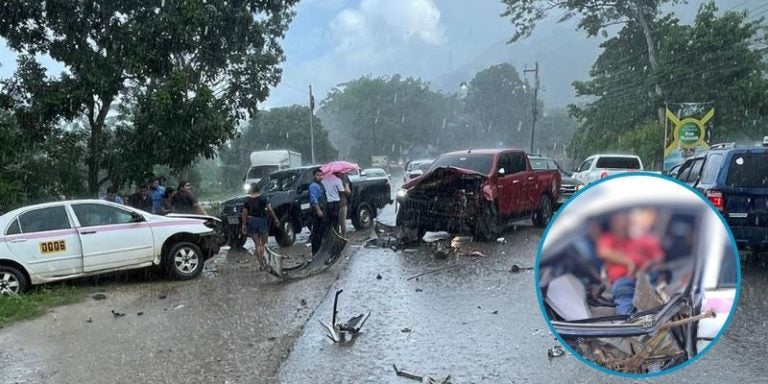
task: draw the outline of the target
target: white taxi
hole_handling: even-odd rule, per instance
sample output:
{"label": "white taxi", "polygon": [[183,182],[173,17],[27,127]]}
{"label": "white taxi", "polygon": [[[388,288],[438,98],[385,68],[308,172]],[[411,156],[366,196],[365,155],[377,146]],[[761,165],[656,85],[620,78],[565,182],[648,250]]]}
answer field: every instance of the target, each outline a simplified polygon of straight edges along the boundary
{"label": "white taxi", "polygon": [[205,261],[217,253],[222,242],[221,237],[215,230],[218,219],[205,216],[159,216],[129,207],[101,200],[73,200],[33,205],[17,209],[0,216],[0,295],[22,292],[32,285],[115,271],[156,266],[161,266],[170,277],[183,280],[193,278],[201,273]]}

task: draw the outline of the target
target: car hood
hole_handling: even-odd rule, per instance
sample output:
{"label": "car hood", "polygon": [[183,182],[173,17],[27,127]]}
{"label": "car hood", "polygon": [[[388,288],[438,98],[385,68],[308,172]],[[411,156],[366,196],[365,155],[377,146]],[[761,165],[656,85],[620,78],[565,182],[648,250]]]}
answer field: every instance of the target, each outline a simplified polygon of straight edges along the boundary
{"label": "car hood", "polygon": [[488,176],[479,172],[457,167],[438,167],[402,185],[402,189],[411,189],[420,185],[436,179],[440,179],[446,176],[453,175],[472,175],[484,178],[488,178]]}
{"label": "car hood", "polygon": [[561,185],[580,185],[584,184],[580,181],[574,178],[568,176],[562,175],[561,176]]}

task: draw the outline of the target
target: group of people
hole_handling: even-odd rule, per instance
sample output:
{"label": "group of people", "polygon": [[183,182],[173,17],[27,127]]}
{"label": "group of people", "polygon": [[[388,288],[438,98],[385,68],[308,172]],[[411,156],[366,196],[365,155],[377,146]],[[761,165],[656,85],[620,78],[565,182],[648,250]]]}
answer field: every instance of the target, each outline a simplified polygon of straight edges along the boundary
{"label": "group of people", "polygon": [[599,270],[604,270],[607,281],[610,284],[617,315],[630,315],[634,310],[633,304],[638,273],[643,272],[647,273],[652,284],[658,284],[660,276],[659,271],[663,265],[665,253],[660,240],[653,232],[657,216],[655,209],[639,208],[629,211],[616,212],[610,217],[608,230],[604,231],[600,224],[592,223],[590,230],[590,253],[594,266]]}
{"label": "group of people", "polygon": [[148,183],[137,185],[135,192],[127,197],[125,202],[119,194],[117,186],[110,186],[107,190],[107,194],[104,200],[120,204],[124,204],[151,213],[161,215],[166,215],[170,213],[185,213],[207,215],[206,211],[198,201],[192,191],[192,186],[190,182],[186,180],[182,180],[179,184],[178,189],[163,186],[163,178],[157,177],[151,179]]}

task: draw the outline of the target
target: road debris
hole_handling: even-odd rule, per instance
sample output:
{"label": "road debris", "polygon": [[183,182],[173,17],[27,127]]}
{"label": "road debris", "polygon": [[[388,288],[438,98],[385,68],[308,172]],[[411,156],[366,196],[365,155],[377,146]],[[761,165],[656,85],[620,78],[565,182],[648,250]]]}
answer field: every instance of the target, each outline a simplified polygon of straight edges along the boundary
{"label": "road debris", "polygon": [[359,332],[370,315],[370,311],[366,314],[361,314],[350,319],[345,323],[338,323],[336,322],[338,311],[337,311],[339,295],[343,292],[343,288],[336,291],[334,301],[332,319],[330,325],[321,321],[319,322],[325,327],[328,332],[327,337],[335,343],[346,340],[346,334],[350,334],[353,339]]}
{"label": "road debris", "polygon": [[182,308],[186,305],[180,304],[176,306],[172,309],[177,310]]}
{"label": "road debris", "polygon": [[432,274],[450,269],[456,268],[460,266],[459,264],[454,264],[452,265],[428,271],[409,277],[407,280],[412,280],[427,275]]}
{"label": "road debris", "polygon": [[113,310],[111,310],[111,312],[115,318],[120,317],[126,316],[125,315],[125,313],[117,312],[116,312]]}
{"label": "road debris", "polygon": [[404,328],[400,330],[402,331],[400,332],[405,333],[410,333],[412,330],[409,328]]}
{"label": "road debris", "polygon": [[424,290],[420,288],[416,288],[415,291],[416,292],[421,292]]}
{"label": "road debris", "polygon": [[141,316],[145,313],[143,312],[139,312],[138,311],[137,316]]}
{"label": "road debris", "polygon": [[92,323],[93,321],[92,317],[89,317],[86,321],[86,323]]}
{"label": "road debris", "polygon": [[161,295],[157,298],[160,299],[166,299],[167,297],[167,295]]}
{"label": "road debris", "polygon": [[496,239],[496,242],[500,244],[507,244],[507,240],[503,237],[500,237]]}
{"label": "road debris", "polygon": [[447,240],[451,238],[451,235],[447,232],[442,231],[436,232],[428,232],[430,231],[426,232],[422,239],[424,242],[428,243],[432,243],[443,240]]}
{"label": "road debris", "polygon": [[471,257],[485,257],[486,255],[481,252],[477,250],[467,254],[464,254],[464,256]]}
{"label": "road debris", "polygon": [[429,377],[427,379],[427,384],[452,384],[450,374],[443,379],[442,380]]}
{"label": "road debris", "polygon": [[522,271],[532,270],[535,268],[533,267],[521,267],[516,264],[513,264],[510,270],[510,272],[514,273],[518,273]]}
{"label": "road debris", "polygon": [[562,356],[565,354],[564,348],[560,345],[556,345],[551,348],[549,348],[547,352],[548,360],[550,361],[554,358]]}
{"label": "road debris", "polygon": [[99,301],[104,300],[107,298],[106,294],[102,293],[96,293],[91,296],[94,300]]}
{"label": "road debris", "polygon": [[498,314],[498,310],[494,310],[491,314]]}
{"label": "road debris", "polygon": [[377,280],[381,280],[382,278],[383,277],[379,274],[377,274],[376,277]]}
{"label": "road debris", "polygon": [[307,306],[307,301],[305,299],[301,299],[300,304],[303,306]]}
{"label": "road debris", "polygon": [[392,365],[397,376],[404,377],[413,380],[421,382],[423,381],[423,377],[404,371],[398,369],[394,363],[393,365]]}

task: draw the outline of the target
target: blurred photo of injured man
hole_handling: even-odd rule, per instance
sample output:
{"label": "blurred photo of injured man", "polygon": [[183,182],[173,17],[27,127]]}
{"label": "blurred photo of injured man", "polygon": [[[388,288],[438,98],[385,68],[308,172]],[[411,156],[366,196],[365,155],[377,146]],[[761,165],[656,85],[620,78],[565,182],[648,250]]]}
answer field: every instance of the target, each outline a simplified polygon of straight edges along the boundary
{"label": "blurred photo of injured man", "polygon": [[634,309],[633,302],[637,280],[637,273],[642,272],[648,272],[651,284],[655,285],[659,276],[657,272],[664,260],[664,252],[658,237],[651,232],[657,215],[654,209],[636,209],[629,212],[620,212],[613,215],[610,220],[610,227],[609,231],[601,235],[597,244],[597,255],[605,264],[605,270],[611,286],[617,315],[631,315]]}

